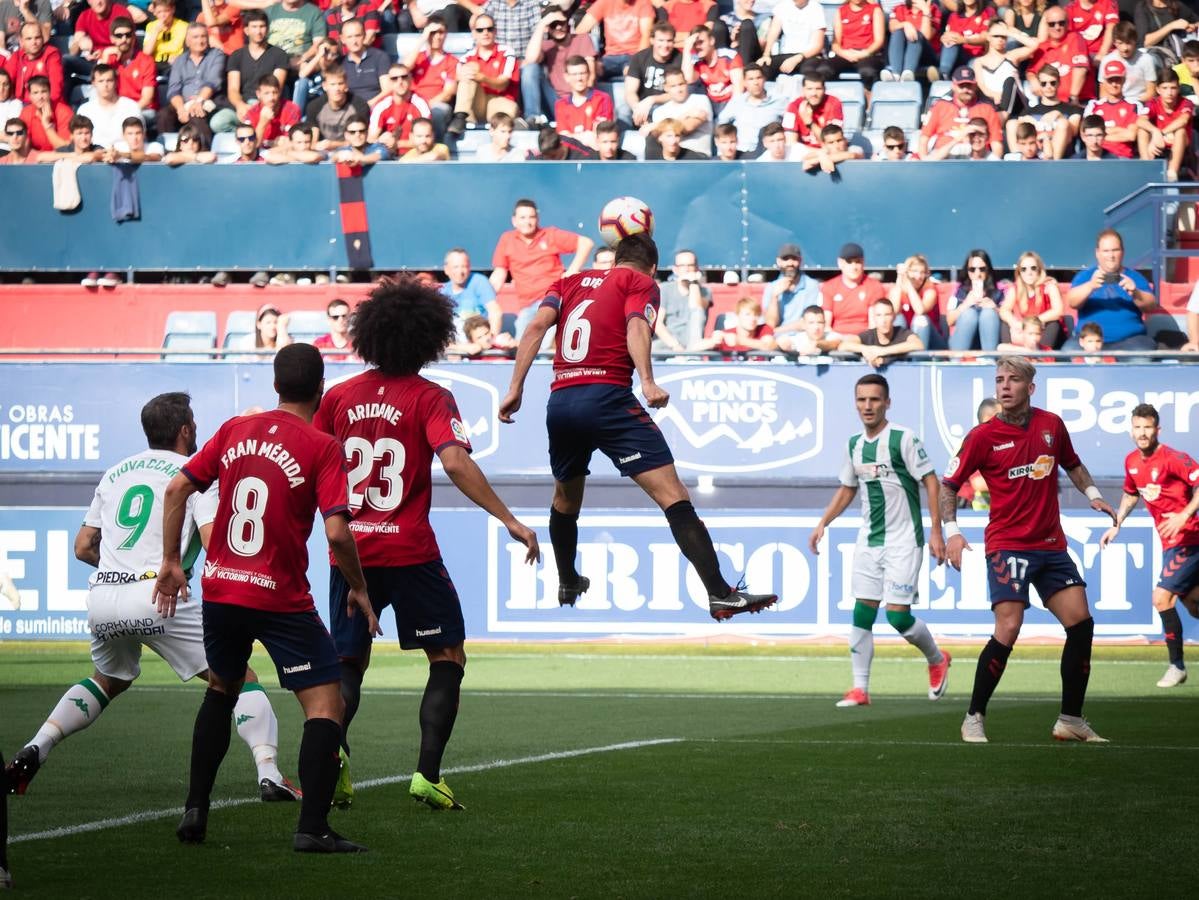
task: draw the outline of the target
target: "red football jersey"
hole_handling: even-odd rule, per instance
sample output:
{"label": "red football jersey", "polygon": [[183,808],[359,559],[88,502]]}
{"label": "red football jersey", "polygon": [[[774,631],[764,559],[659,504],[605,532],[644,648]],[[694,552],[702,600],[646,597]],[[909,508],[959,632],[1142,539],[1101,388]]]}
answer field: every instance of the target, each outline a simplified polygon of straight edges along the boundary
{"label": "red football jersey", "polygon": [[501,92],[480,82],[480,88],[488,95],[504,97],[519,102],[520,92],[519,65],[517,57],[508,55],[503,48],[497,46],[491,50],[490,55],[484,58],[476,47],[462,58],[462,64],[476,64],[483,74],[493,79],[509,78],[509,84]]}
{"label": "red football jersey", "polygon": [[[1085,107],[1084,116],[1097,115],[1102,117],[1108,130],[1133,126],[1138,119],[1146,115],[1146,109],[1137,101],[1122,100],[1114,101],[1092,100]],[[1102,148],[1121,158],[1134,158],[1137,154],[1135,142],[1109,140],[1104,141]]]}
{"label": "red football jersey", "polygon": [[[285,100],[276,111],[274,117],[266,126],[261,137],[262,141],[269,144],[275,142],[291,127],[299,123],[302,117],[302,113],[297,104],[290,100]],[[260,122],[263,109],[261,103],[251,106],[243,122],[252,126],[257,130]]]}
{"label": "red football jersey", "polygon": [[991,496],[990,520],[984,533],[987,552],[1014,550],[1064,551],[1067,546],[1060,519],[1057,472],[1059,465],[1067,470],[1081,464],[1064,424],[1058,415],[1033,407],[1027,429],[1005,423],[999,416],[977,426],[968,433],[959,452],[949,463],[943,481],[956,494],[975,470],[984,477]]}
{"label": "red football jersey", "polygon": [[448,85],[457,80],[458,58],[450,54],[442,53],[435,62],[427,50],[423,50],[417,56],[411,69],[413,91],[426,100],[431,100],[446,90]]}
{"label": "red football jersey", "polygon": [[1046,65],[1052,65],[1059,75],[1058,100],[1064,103],[1068,102],[1072,91],[1073,73],[1080,68],[1087,70],[1079,96],[1081,100],[1095,97],[1095,80],[1090,73],[1090,62],[1086,44],[1081,36],[1073,32],[1068,32],[1061,41],[1056,42],[1048,38],[1041,42],[1031,58],[1027,71],[1038,72]]}
{"label": "red football jersey", "polygon": [[1084,9],[1080,0],[1076,0],[1065,7],[1069,31],[1080,34],[1087,46],[1088,52],[1092,57],[1099,53],[1106,27],[1119,22],[1119,11],[1116,0],[1097,0],[1090,9]]}
{"label": "red football jersey", "polygon": [[372,369],[328,389],[312,424],[342,441],[349,466],[349,505],[355,517],[351,524],[363,567],[415,565],[439,559],[441,555],[429,518],[431,499],[431,467],[434,454],[453,444],[470,451],[472,447],[452,393],[419,375],[387,376]]}
{"label": "red football jersey", "polygon": [[594,132],[594,126],[600,122],[611,121],[615,118],[614,105],[611,97],[605,91],[591,90],[586,100],[577,106],[570,95],[557,99],[555,106],[555,117],[558,133],[573,135]]}
{"label": "red football jersey", "polygon": [[736,52],[728,49],[717,49],[714,61],[710,63],[705,60],[696,60],[694,65],[697,76],[704,86],[708,97],[714,103],[728,102],[734,96],[731,71],[743,69],[742,60]]}
{"label": "red football jersey", "polygon": [[840,46],[844,49],[866,50],[874,42],[874,14],[881,8],[876,4],[868,2],[855,10],[848,1],[838,7],[838,17],[841,28],[841,37]]}
{"label": "red football jersey", "polygon": [[[137,51],[124,65],[113,59],[108,62],[117,68],[118,78],[118,95],[140,102],[141,96],[145,87],[157,87],[155,62],[150,55]],[[149,105],[150,109],[158,109],[157,89],[155,90]]]}
{"label": "red football jersey", "polygon": [[827,125],[832,124],[844,125],[843,107],[839,98],[827,94],[818,108],[814,109],[810,124],[803,122],[799,114],[800,106],[807,102],[802,95],[789,104],[783,116],[782,123],[785,130],[796,132],[799,142],[815,147],[821,147],[820,131]]}
{"label": "red football jersey", "polygon": [[[1179,119],[1189,123],[1194,115],[1194,106],[1191,100],[1180,97],[1173,111],[1166,110],[1160,96],[1156,96],[1146,104],[1146,113],[1151,123],[1160,130],[1164,129]],[[1167,146],[1173,146],[1174,140],[1180,136],[1184,139],[1189,139],[1189,128],[1184,126],[1181,130],[1165,135]]]}
{"label": "red football jersey", "polygon": [[204,601],[230,604],[274,612],[302,612],[315,609],[306,575],[308,564],[307,543],[318,508],[325,518],[338,514],[349,515],[345,463],[339,443],[292,413],[277,410],[229,419],[182,470],[202,491],[220,479],[220,497],[203,571],[202,584]]}
{"label": "red football jersey", "polygon": [[[945,32],[952,32],[967,37],[975,37],[988,31],[990,20],[996,17],[996,10],[990,6],[984,6],[977,15],[967,16],[957,12],[950,13],[947,19],[945,27]],[[965,57],[973,58],[982,55],[985,51],[985,44],[971,44],[963,43],[959,45],[960,51]]]}
{"label": "red football jersey", "polygon": [[400,141],[409,140],[412,124],[418,118],[431,118],[431,112],[427,101],[414,91],[407,98],[400,100],[393,94],[376,104],[372,111],[370,121],[370,131],[379,133],[390,132],[395,134]]}
{"label": "red football jersey", "polygon": [[[1159,443],[1154,452],[1145,458],[1138,449],[1126,456],[1125,467],[1124,494],[1140,495],[1159,530],[1165,518],[1181,511],[1188,505],[1199,482],[1199,464],[1187,454]],[[1199,518],[1192,517],[1184,528],[1169,540],[1162,539],[1163,548],[1170,549],[1180,546],[1199,546]]]}
{"label": "red football jersey", "polygon": [[541,304],[557,310],[558,322],[552,390],[580,384],[612,384],[631,387],[634,367],[627,345],[627,322],[633,318],[644,318],[652,333],[660,304],[660,291],[657,283],[650,277],[626,267],[621,266],[605,272],[587,270],[572,276],[558,279],[551,287]]}

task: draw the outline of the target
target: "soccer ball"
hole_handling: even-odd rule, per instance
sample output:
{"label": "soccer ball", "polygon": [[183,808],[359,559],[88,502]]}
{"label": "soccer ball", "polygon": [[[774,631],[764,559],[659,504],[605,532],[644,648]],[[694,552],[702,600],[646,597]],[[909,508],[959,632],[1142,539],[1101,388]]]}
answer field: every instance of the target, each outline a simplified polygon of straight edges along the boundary
{"label": "soccer ball", "polygon": [[615,246],[623,238],[642,233],[652,236],[654,223],[653,211],[642,201],[632,196],[624,196],[613,199],[604,205],[599,217],[598,224],[600,235],[609,246]]}

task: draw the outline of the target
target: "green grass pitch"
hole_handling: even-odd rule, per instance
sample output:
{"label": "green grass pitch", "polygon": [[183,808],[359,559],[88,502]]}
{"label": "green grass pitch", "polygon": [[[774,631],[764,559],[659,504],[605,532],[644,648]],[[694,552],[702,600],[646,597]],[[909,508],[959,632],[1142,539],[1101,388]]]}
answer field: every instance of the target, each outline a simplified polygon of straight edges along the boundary
{"label": "green grass pitch", "polygon": [[[585,897],[1158,897],[1187,895],[1195,886],[1188,838],[1199,792],[1192,770],[1199,755],[1199,683],[1164,692],[1153,685],[1166,666],[1162,648],[1097,648],[1086,714],[1111,745],[1059,745],[1048,737],[1058,704],[1057,647],[1019,646],[988,716],[989,746],[966,746],[957,738],[978,647],[958,647],[947,698],[928,702],[924,664],[907,646],[879,647],[870,708],[838,710],[832,704],[849,685],[849,664],[843,648],[690,646],[487,646],[472,647],[458,723],[445,763],[448,781],[467,810],[436,814],[409,800],[406,783],[418,750],[417,709],[427,667],[419,655],[378,651],[351,735],[358,795],[352,811],[332,813],[333,826],[372,849],[359,857],[305,857],[289,850],[297,807],[257,803],[251,755],[235,734],[214,795],[234,803],[211,814],[207,845],[182,847],[173,836],[185,790],[191,729],[202,688],[178,683],[157,657],[147,656],[141,681],[88,730],[57,747],[25,797],[10,797],[10,859],[19,898]],[[0,747],[10,756],[30,737],[65,687],[90,672],[84,645],[39,646],[0,644]],[[277,689],[270,693],[280,720],[282,768],[293,777],[301,722],[296,701]],[[270,662],[256,655],[255,666],[274,684]]]}

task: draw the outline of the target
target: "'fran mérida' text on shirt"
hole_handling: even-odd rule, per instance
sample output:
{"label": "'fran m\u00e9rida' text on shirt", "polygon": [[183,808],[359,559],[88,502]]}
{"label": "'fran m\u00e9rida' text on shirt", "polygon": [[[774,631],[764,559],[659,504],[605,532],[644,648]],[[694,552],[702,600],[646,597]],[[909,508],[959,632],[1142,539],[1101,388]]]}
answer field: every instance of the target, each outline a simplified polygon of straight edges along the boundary
{"label": "'fran m\u00e9rida' text on shirt", "polygon": [[280,443],[260,441],[256,439],[245,439],[227,448],[221,458],[222,467],[227,468],[235,460],[248,455],[257,455],[276,463],[283,471],[292,489],[305,483],[305,479],[301,472],[301,466]]}

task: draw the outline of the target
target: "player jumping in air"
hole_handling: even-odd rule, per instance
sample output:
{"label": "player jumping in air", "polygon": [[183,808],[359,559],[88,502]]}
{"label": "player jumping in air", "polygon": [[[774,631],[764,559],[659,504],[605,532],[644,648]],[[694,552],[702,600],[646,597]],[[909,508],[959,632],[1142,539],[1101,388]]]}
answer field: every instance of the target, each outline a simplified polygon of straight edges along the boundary
{"label": "player jumping in air", "polygon": [[[853,688],[835,705],[842,707],[870,705],[869,684],[874,649],[873,628],[880,602],[886,602],[886,620],[928,659],[929,699],[940,700],[947,688],[951,654],[940,649],[924,622],[910,614],[923,557],[924,535],[919,490],[923,482],[931,509],[938,509],[939,486],[933,467],[918,437],[910,430],[886,419],[890,405],[889,384],[881,374],[867,374],[855,384],[855,405],[865,431],[849,438],[847,457],[840,473],[841,484],[809,538],[809,548],[816,554],[827,525],[847,509],[863,482],[861,526],[855,547],[852,592],[856,599],[850,636]],[[933,519],[929,543],[930,554],[938,564],[946,558],[939,519]]]}
{"label": "player jumping in air", "polygon": [[172,616],[187,593],[180,548],[187,501],[194,492],[207,490],[220,477],[221,489],[203,580],[202,619],[210,682],[194,726],[189,790],[177,835],[186,844],[205,840],[212,787],[230,741],[230,714],[237,701],[254,640],[260,640],[276,665],[281,685],[295,693],[306,717],[299,753],[299,776],[303,793],[293,847],[297,852],[348,853],[366,849],[334,833],[326,821],[338,773],[338,751],[344,707],[339,688],[340,669],[333,641],[315,611],[307,579],[307,541],[317,509],[322,512],[327,542],[350,587],[346,605],[365,617],[369,633],[378,632],[348,521],[349,516],[344,457],[337,441],[310,426],[323,392],[323,363],[319,351],[307,344],[285,346],[273,359],[278,405],[274,411],[229,419],[169,483],[164,506],[162,564],[154,592],[160,614]]}
{"label": "player jumping in air", "polygon": [[[470,456],[470,440],[451,392],[419,375],[421,368],[436,361],[455,333],[452,304],[441,292],[410,278],[378,287],[355,311],[349,328],[356,353],[373,368],[331,388],[322,401],[313,425],[341,440],[349,463],[349,504],[354,516],[351,526],[376,614],[389,606],[394,610],[401,648],[425,650],[430,672],[419,712],[421,735],[419,758],[410,786],[410,796],[436,809],[462,808],[440,775],[441,760],[455,724],[466,659],[464,649],[465,627],[458,595],[445,567],[429,520],[433,456],[462,493],[505,526],[512,538],[527,546],[526,561],[532,565],[540,556],[536,534],[513,516]],[[342,727],[346,734],[359,705],[363,677],[370,660],[371,636],[362,617],[347,617],[348,582],[336,564],[330,572],[330,621],[341,664],[341,690],[346,709]],[[345,807],[353,798],[348,763],[349,744],[343,734],[343,762],[334,802]]]}
{"label": "player jumping in air", "polygon": [[1002,357],[996,364],[996,397],[1002,409],[996,417],[972,429],[947,467],[939,500],[949,562],[960,571],[963,551],[970,549],[956,522],[956,495],[967,478],[976,471],[983,475],[991,495],[991,513],[985,536],[990,601],[995,619],[995,631],[979,657],[969,709],[961,728],[964,742],[987,743],[984,725],[987,703],[997,686],[1021,629],[1031,587],[1035,587],[1045,606],[1065,628],[1066,636],[1061,659],[1062,698],[1060,714],[1052,727],[1053,738],[1066,741],[1105,742],[1081,715],[1089,676],[1094,623],[1089,610],[1085,583],[1067,552],[1057,494],[1057,472],[1060,464],[1078,490],[1087,495],[1091,508],[1116,518],[1074,449],[1062,419],[1054,414],[1031,406],[1036,367],[1023,357]]}
{"label": "player jumping in air", "polygon": [[1150,404],[1140,404],[1131,413],[1131,434],[1137,449],[1126,457],[1123,494],[1114,525],[1101,538],[1101,547],[1106,547],[1117,535],[1122,524],[1142,497],[1151,514],[1163,546],[1163,567],[1151,601],[1161,618],[1170,666],[1156,685],[1163,688],[1181,685],[1188,678],[1183,655],[1183,626],[1175,602],[1180,597],[1193,616],[1199,613],[1199,520],[1194,517],[1199,508],[1199,464],[1187,454],[1160,443],[1159,412]]}
{"label": "player jumping in air", "polygon": [[674,539],[701,579],[709,596],[709,613],[719,621],[744,612],[757,612],[777,602],[775,594],[754,594],[729,586],[722,576],[713,543],[674,467],[673,457],[659,429],[632,393],[632,373],[636,369],[645,401],[651,409],[665,408],[670,395],[654,382],[650,352],[653,329],[660,303],[659,288],[653,277],[658,264],[658,248],[647,234],[637,234],[619,241],[614,269],[605,272],[590,270],[557,280],[548,292],[520,342],[509,392],[500,405],[499,420],[509,424],[521,406],[525,378],[549,328],[558,325],[553,380],[546,413],[551,467],[555,483],[548,525],[559,578],[558,603],[572,606],[591,584],[575,567],[579,518],[590,457],[597,448],[609,457],[622,475],[633,479],[665,513]]}
{"label": "player jumping in air", "polygon": [[[168,483],[196,449],[196,425],[187,393],[166,393],[153,398],[142,409],[140,418],[150,448],[119,462],[104,473],[75,541],[75,557],[99,570],[89,580],[88,615],[94,673],[67,690],[33,738],[13,758],[8,771],[10,790],[22,795],[55,745],[95,723],[113,699],[125,692],[139,676],[142,647],[147,646],[166,661],[182,680],[207,676],[200,608],[194,604],[181,608],[175,617],[155,617],[151,597],[161,560],[163,499]],[[246,684],[232,711],[239,735],[252,750],[257,767],[260,795],[263,801],[294,801],[298,794],[277,768],[278,723],[269,700],[252,670],[246,670]],[[212,511],[208,503],[196,502],[187,506],[185,519],[188,553],[183,564],[188,573],[210,530]]]}

